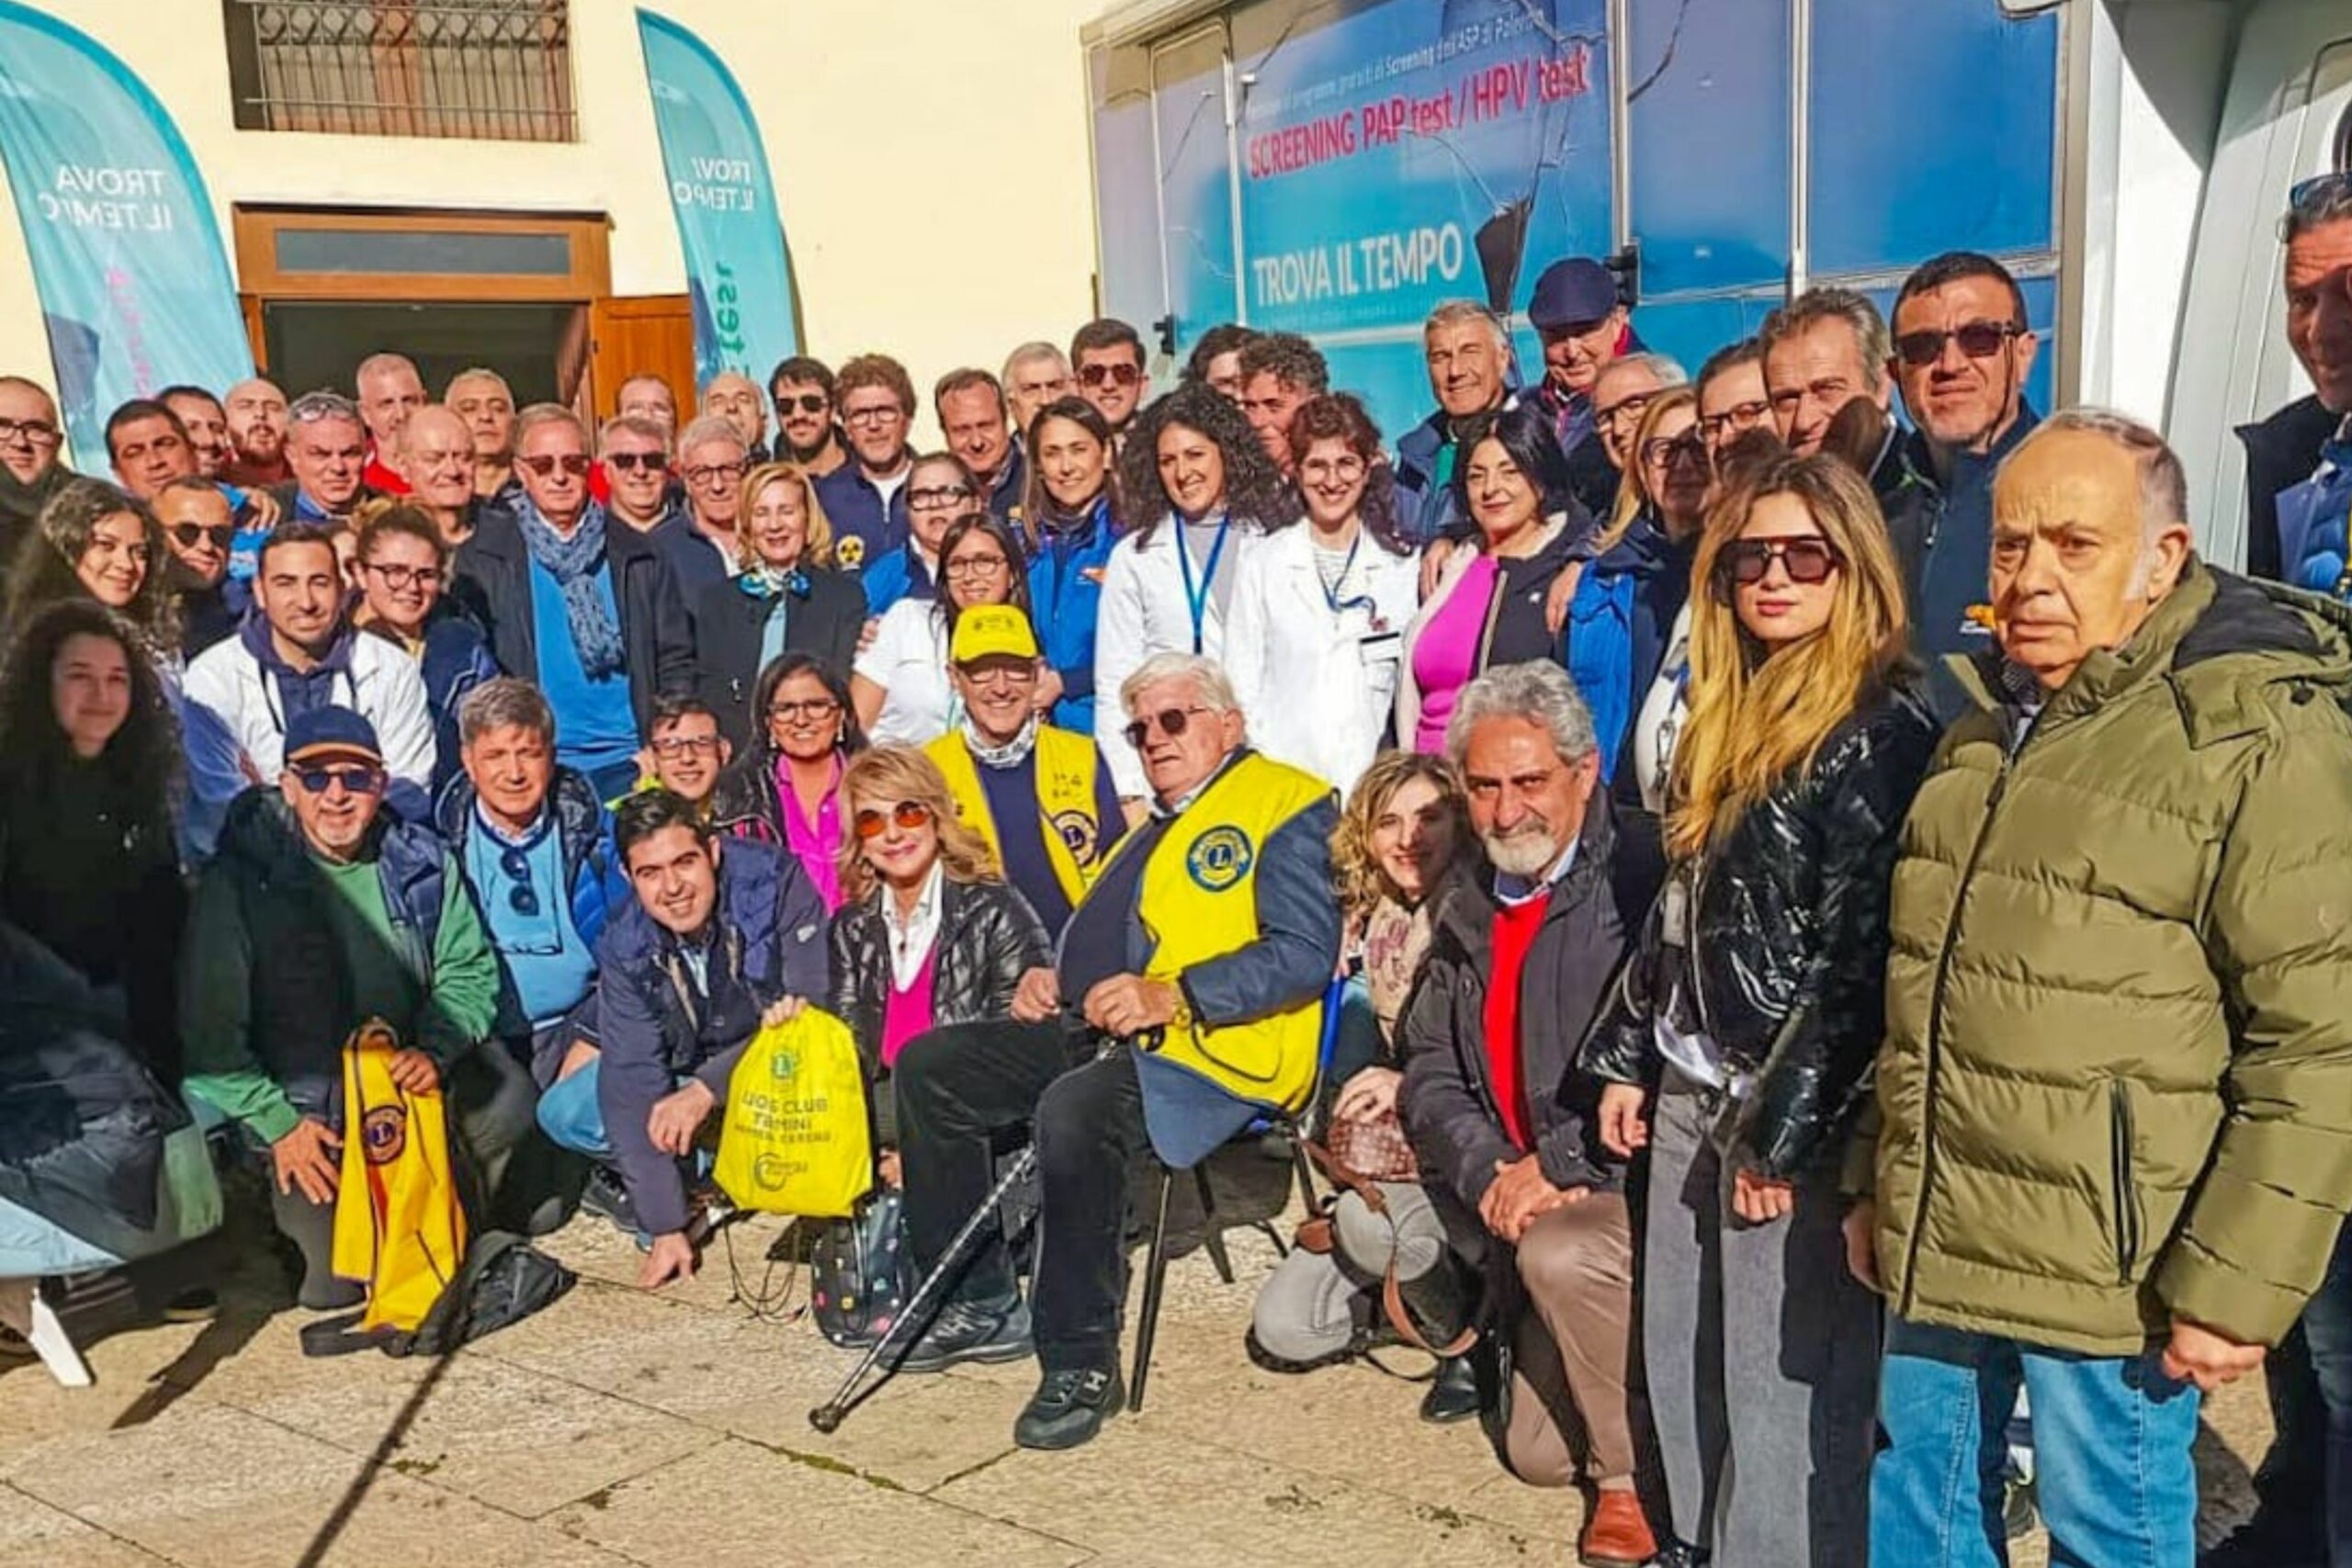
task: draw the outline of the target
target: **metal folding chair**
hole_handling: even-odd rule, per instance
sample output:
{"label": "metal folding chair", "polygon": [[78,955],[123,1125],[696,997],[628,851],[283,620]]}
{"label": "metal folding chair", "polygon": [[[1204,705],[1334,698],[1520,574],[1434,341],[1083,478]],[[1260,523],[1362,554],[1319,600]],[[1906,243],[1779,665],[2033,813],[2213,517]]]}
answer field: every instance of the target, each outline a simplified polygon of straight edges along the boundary
{"label": "metal folding chair", "polygon": [[[1261,1115],[1224,1146],[1272,1134],[1286,1137],[1302,1199],[1312,1208],[1316,1192],[1304,1144],[1304,1122],[1313,1116],[1327,1086],[1339,1032],[1345,979],[1334,978],[1324,994],[1315,1079],[1299,1111]],[[1168,1224],[1170,1197],[1178,1171],[1162,1164],[1152,1223],[1127,1400],[1128,1409],[1140,1414],[1143,1406],[1168,1263]],[[1204,1245],[1222,1281],[1230,1285],[1236,1279],[1225,1244],[1206,1166],[1213,1153],[1190,1168],[1204,1213]],[[1287,1256],[1287,1247],[1271,1222],[1255,1222],[1270,1236],[1279,1253]]]}

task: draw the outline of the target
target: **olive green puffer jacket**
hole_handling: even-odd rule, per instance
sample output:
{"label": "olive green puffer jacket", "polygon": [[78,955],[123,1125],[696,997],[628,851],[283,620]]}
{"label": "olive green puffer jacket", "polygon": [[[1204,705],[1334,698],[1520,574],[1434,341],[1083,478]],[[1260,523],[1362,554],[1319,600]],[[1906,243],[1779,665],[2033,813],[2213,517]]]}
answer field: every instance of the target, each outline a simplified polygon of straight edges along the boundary
{"label": "olive green puffer jacket", "polygon": [[1875,1164],[1864,1145],[1849,1176],[1877,1200],[1876,1257],[1891,1306],[1906,1318],[2104,1356],[2137,1353],[2178,1314],[2249,1343],[2276,1343],[2318,1282],[2352,1188],[2352,617],[2332,603],[2215,571],[2196,562],[2125,649],[2089,659],[2017,740],[2017,710],[1989,708],[1952,727],[1907,818],[1894,883],[1887,1036],[1877,1061]]}

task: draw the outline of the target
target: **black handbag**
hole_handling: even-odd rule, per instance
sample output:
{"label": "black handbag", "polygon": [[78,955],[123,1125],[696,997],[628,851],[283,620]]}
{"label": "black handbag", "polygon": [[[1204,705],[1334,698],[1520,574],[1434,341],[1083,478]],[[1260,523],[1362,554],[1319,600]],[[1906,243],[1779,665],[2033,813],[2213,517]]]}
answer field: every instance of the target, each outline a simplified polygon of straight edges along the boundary
{"label": "black handbag", "polygon": [[832,1346],[862,1349],[876,1343],[897,1319],[912,1292],[912,1270],[904,1237],[901,1192],[895,1188],[880,1187],[859,1201],[850,1217],[827,1221],[817,1235],[811,1260],[810,1306],[820,1333]]}

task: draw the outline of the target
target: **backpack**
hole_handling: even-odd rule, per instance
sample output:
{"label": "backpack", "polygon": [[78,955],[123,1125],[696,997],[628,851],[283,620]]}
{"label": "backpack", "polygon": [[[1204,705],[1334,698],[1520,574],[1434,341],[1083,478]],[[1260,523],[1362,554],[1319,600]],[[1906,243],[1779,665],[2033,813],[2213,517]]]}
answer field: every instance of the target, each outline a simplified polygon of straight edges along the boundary
{"label": "backpack", "polygon": [[305,1356],[334,1357],[373,1346],[396,1358],[416,1355],[441,1356],[538,1312],[568,1292],[577,1281],[577,1274],[512,1233],[493,1231],[476,1235],[461,1267],[413,1333],[383,1329],[368,1332],[352,1332],[363,1314],[353,1312],[303,1326],[300,1337]]}
{"label": "backpack", "polygon": [[857,1201],[850,1217],[826,1221],[818,1233],[811,1261],[810,1307],[821,1335],[838,1348],[860,1348],[876,1344],[889,1328],[912,1293],[912,1269],[904,1241],[901,1192],[885,1186]]}

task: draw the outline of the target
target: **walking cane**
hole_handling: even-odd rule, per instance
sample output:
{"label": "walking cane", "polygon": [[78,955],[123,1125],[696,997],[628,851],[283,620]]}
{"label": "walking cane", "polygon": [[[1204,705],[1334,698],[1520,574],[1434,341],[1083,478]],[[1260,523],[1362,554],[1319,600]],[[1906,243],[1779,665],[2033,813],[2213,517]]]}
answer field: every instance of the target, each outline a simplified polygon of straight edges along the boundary
{"label": "walking cane", "polygon": [[[831,1434],[839,1427],[856,1401],[856,1386],[881,1359],[908,1325],[926,1325],[926,1311],[934,1295],[963,1263],[966,1249],[1011,1191],[1035,1170],[1038,1154],[1033,1138],[951,1240],[908,1303],[853,1370],[831,1399],[808,1412],[808,1423],[820,1433]],[[1135,1036],[1135,1048],[1147,1051],[1157,1048],[1162,1032],[1154,1029]],[[1121,1040],[1106,1039],[1094,1059],[1101,1060],[1120,1047]]]}

